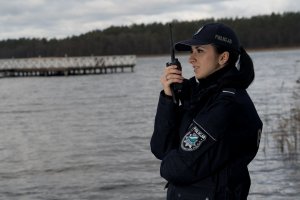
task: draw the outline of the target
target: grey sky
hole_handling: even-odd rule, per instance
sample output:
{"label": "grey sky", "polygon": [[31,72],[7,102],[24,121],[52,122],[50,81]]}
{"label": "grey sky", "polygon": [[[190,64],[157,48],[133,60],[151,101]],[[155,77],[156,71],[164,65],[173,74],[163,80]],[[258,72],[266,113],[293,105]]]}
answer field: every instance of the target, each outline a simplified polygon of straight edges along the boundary
{"label": "grey sky", "polygon": [[216,18],[227,17],[248,17],[261,14],[280,13],[291,11],[300,11],[300,5],[298,1],[294,0],[184,0],[153,0],[149,1],[141,0],[12,0],[8,1],[4,0],[0,0],[0,40],[10,38],[28,37],[49,38],[62,38],[74,35],[78,35],[96,29],[103,29],[113,25],[129,25],[135,23],[168,22],[174,19],[181,20],[189,20],[202,19],[212,17]]}

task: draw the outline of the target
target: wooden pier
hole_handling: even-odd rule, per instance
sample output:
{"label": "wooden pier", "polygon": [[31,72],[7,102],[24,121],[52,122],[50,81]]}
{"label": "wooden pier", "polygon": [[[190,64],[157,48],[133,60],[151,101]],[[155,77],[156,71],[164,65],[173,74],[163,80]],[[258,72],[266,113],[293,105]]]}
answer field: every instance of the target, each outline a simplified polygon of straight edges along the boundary
{"label": "wooden pier", "polygon": [[100,74],[126,72],[129,68],[129,72],[134,72],[134,67],[136,63],[136,55],[125,55],[123,56],[101,56],[79,57],[46,57],[44,58],[40,57],[36,58],[0,59],[0,77],[17,77],[40,76],[64,76],[77,75]]}

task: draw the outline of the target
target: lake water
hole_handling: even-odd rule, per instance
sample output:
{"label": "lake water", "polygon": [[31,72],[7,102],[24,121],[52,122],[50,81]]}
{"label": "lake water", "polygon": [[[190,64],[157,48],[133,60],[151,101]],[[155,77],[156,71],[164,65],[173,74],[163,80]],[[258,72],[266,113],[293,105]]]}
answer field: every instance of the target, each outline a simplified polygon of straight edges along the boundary
{"label": "lake water", "polygon": [[[169,57],[146,57],[138,58],[134,73],[61,77],[7,78],[0,79],[0,199],[25,200],[124,200],[165,200],[164,180],[159,176],[159,163],[150,152],[149,143],[153,128],[153,124],[159,93],[161,89],[159,81],[163,68]],[[300,50],[279,51],[251,52],[256,70],[256,77],[255,81],[248,90],[264,122],[264,128],[259,153],[249,167],[252,180],[252,184],[249,199],[279,199],[289,200],[300,199],[300,160],[299,152],[300,124],[292,118],[300,106],[298,93],[300,86],[296,81],[300,78]],[[192,77],[192,69],[187,62],[187,56],[179,56],[185,77]]]}

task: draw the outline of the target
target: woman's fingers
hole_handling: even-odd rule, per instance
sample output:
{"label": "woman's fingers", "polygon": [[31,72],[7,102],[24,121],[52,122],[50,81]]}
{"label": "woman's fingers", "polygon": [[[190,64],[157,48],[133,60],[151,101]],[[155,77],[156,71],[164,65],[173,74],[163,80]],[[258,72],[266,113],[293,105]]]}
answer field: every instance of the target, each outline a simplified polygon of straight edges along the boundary
{"label": "woman's fingers", "polygon": [[182,72],[176,68],[178,67],[174,65],[171,66],[167,67],[166,67],[164,71],[165,75],[172,74],[182,74]]}
{"label": "woman's fingers", "polygon": [[161,82],[163,86],[165,93],[166,94],[171,96],[171,90],[170,85],[173,83],[182,83],[184,78],[182,76],[182,72],[176,68],[178,67],[174,65],[173,65],[165,68],[163,75],[161,77]]}
{"label": "woman's fingers", "polygon": [[176,82],[184,80],[182,79],[184,78],[180,75],[176,74],[170,74],[166,75],[166,80],[169,81],[169,80],[174,81]]}
{"label": "woman's fingers", "polygon": [[182,82],[183,78],[181,74],[183,73],[179,70],[175,68],[171,68],[173,69],[165,69],[163,76],[161,77],[161,81],[164,82],[168,82],[170,84],[174,82]]}

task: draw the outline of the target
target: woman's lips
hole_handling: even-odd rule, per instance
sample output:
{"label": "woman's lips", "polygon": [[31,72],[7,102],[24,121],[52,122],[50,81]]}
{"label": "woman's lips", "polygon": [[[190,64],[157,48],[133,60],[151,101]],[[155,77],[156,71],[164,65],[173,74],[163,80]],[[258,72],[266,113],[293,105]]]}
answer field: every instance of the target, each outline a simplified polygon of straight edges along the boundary
{"label": "woman's lips", "polygon": [[201,68],[197,66],[193,66],[194,70],[194,72],[195,72]]}

